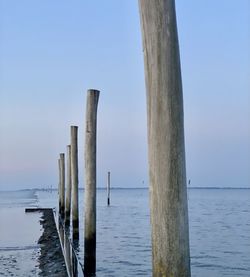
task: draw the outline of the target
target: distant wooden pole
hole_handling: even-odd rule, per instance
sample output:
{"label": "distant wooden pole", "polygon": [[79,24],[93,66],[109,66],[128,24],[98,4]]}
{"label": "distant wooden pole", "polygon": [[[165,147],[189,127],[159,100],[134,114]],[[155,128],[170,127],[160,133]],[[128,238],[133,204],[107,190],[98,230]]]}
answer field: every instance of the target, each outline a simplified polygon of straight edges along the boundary
{"label": "distant wooden pole", "polygon": [[58,190],[59,206],[59,214],[61,214],[62,207],[62,203],[61,188],[61,166],[60,157],[58,160],[59,177]]}
{"label": "distant wooden pole", "polygon": [[107,204],[109,207],[110,203],[110,172],[108,172],[107,185]]}
{"label": "distant wooden pole", "polygon": [[73,234],[73,238],[78,239],[79,235],[79,218],[78,197],[78,135],[77,137],[78,131],[78,127],[76,126],[71,126],[71,174],[72,194],[72,218]]}
{"label": "distant wooden pole", "polygon": [[147,98],[148,130],[149,170],[150,180],[152,239],[153,277],[163,276],[180,277],[190,277],[189,235],[185,161],[183,100],[180,62],[176,18],[174,0],[139,0],[141,22],[143,41],[143,45]]}
{"label": "distant wooden pole", "polygon": [[60,153],[60,167],[61,171],[60,169],[61,178],[60,176],[61,182],[61,217],[64,218],[65,204],[65,160],[64,153]]}
{"label": "distant wooden pole", "polygon": [[84,249],[84,270],[86,274],[95,273],[96,269],[96,137],[97,115],[97,110],[99,95],[100,92],[97,90],[88,90],[87,95],[86,118],[85,145],[85,216]]}
{"label": "distant wooden pole", "polygon": [[65,224],[68,225],[70,224],[70,220],[71,206],[71,145],[68,145],[67,148],[67,181],[66,198],[65,215]]}

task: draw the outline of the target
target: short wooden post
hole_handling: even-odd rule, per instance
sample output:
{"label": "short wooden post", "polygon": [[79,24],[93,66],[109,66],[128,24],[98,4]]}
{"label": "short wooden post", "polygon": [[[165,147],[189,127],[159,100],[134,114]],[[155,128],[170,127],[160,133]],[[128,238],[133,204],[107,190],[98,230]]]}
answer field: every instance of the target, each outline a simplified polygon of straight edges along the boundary
{"label": "short wooden post", "polygon": [[110,172],[108,172],[107,185],[107,205],[110,206]]}
{"label": "short wooden post", "polygon": [[85,225],[84,240],[84,270],[86,274],[95,273],[96,269],[96,137],[97,115],[97,110],[99,95],[100,92],[97,90],[88,90],[87,95],[86,118],[85,145],[85,220],[84,227]]}
{"label": "short wooden post", "polygon": [[59,214],[61,214],[62,207],[62,203],[61,188],[61,166],[60,157],[58,160],[59,177],[58,190],[59,206]]}
{"label": "short wooden post", "polygon": [[67,148],[67,181],[66,194],[66,198],[65,215],[65,224],[68,225],[70,224],[70,220],[71,206],[71,145],[68,145]]}
{"label": "short wooden post", "polygon": [[72,194],[72,218],[73,234],[73,238],[78,240],[79,236],[79,218],[78,197],[78,135],[78,127],[76,126],[71,126],[71,174]]}
{"label": "short wooden post", "polygon": [[64,218],[65,204],[65,160],[64,153],[60,153],[60,170],[61,178],[60,176],[61,184],[61,210],[60,214],[61,212],[61,217]]}
{"label": "short wooden post", "polygon": [[190,277],[189,235],[186,178],[184,136],[183,102],[180,61],[176,19],[174,0],[139,0],[141,23],[143,39],[143,45],[147,98],[148,128],[149,172],[150,179],[151,209],[152,239],[153,277],[163,276],[180,277]]}

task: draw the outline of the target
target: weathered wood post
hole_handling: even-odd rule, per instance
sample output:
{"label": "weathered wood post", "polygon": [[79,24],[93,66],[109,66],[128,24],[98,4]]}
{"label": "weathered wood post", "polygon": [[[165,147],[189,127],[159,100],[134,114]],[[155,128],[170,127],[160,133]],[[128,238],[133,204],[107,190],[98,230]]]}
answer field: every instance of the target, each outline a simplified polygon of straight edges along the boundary
{"label": "weathered wood post", "polygon": [[67,235],[67,233],[65,233],[64,248],[65,257],[65,261],[69,277],[70,276],[71,276],[72,267],[71,266],[72,262],[71,264],[71,258],[70,253],[71,255],[70,251],[71,253],[71,247],[70,243],[69,238]]}
{"label": "weathered wood post", "polygon": [[61,214],[62,204],[61,188],[61,166],[60,157],[58,160],[59,177],[58,190],[59,206],[59,214]]}
{"label": "weathered wood post", "polygon": [[149,167],[151,204],[153,277],[164,276],[179,277],[190,276],[189,235],[186,178],[184,137],[184,126],[182,85],[176,17],[174,0],[139,0],[141,23],[142,30],[145,74],[147,94],[148,134]]}
{"label": "weathered wood post", "polygon": [[78,136],[77,138],[78,132],[78,127],[76,126],[71,126],[71,175],[72,195],[72,218],[73,234],[73,238],[78,240],[79,236],[79,218],[78,197]]}
{"label": "weathered wood post", "polygon": [[107,204],[109,207],[110,203],[110,172],[108,172],[107,185]]}
{"label": "weathered wood post", "polygon": [[71,145],[67,145],[67,181],[66,198],[65,215],[65,224],[68,225],[70,224],[70,220],[71,206]]}
{"label": "weathered wood post", "polygon": [[85,229],[84,236],[84,270],[86,274],[95,273],[96,269],[96,138],[97,116],[97,110],[99,95],[100,92],[97,90],[88,90],[87,95],[86,118],[85,145],[85,221],[84,225]]}
{"label": "weathered wood post", "polygon": [[61,209],[60,213],[62,218],[64,218],[65,204],[65,160],[64,153],[60,153],[60,176],[61,184],[60,188],[61,204]]}

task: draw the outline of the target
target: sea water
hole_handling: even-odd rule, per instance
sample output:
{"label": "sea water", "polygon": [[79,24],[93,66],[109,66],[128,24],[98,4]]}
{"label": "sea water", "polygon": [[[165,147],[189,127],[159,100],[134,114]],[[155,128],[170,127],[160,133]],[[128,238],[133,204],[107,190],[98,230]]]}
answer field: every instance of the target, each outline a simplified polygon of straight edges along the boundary
{"label": "sea water", "polygon": [[[192,277],[250,276],[250,189],[189,189],[188,194],[191,263]],[[97,276],[151,276],[152,269],[151,262],[151,246],[150,231],[149,198],[148,189],[112,189],[111,194],[111,206],[107,207],[106,190],[98,190],[97,195]],[[80,191],[79,195],[80,211],[80,242],[78,255],[83,264],[83,245],[84,191]],[[39,192],[40,205],[57,206],[57,195],[52,193],[49,198],[47,192]]]}
{"label": "sea water", "polygon": [[38,259],[40,252],[40,248],[37,242],[42,233],[42,229],[39,222],[40,218],[39,213],[33,213],[25,214],[25,207],[32,207],[37,206],[38,200],[34,190],[25,190],[19,191],[0,192],[0,276],[14,276],[27,277],[36,276],[40,273]]}
{"label": "sea water", "polygon": [[[188,195],[191,263],[192,277],[250,276],[250,189],[188,189]],[[97,194],[97,277],[105,276],[109,277],[147,276],[151,276],[152,269],[151,258],[150,220],[149,211],[149,196],[148,189],[111,189],[111,205],[107,208],[106,193],[105,189],[98,189]],[[58,196],[56,191],[36,191],[35,205],[42,207],[58,207]],[[80,242],[78,252],[79,259],[83,264],[83,244],[84,190],[79,190],[80,232]],[[2,224],[0,230],[0,246],[1,240]],[[26,205],[24,200],[21,206]]]}

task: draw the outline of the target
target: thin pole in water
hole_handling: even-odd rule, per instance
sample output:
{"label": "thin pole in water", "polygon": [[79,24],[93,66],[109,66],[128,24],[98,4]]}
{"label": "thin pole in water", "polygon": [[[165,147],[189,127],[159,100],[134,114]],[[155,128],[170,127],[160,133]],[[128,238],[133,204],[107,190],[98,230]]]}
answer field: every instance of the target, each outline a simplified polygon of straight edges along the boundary
{"label": "thin pole in water", "polygon": [[110,172],[108,172],[107,185],[107,205],[110,206]]}

